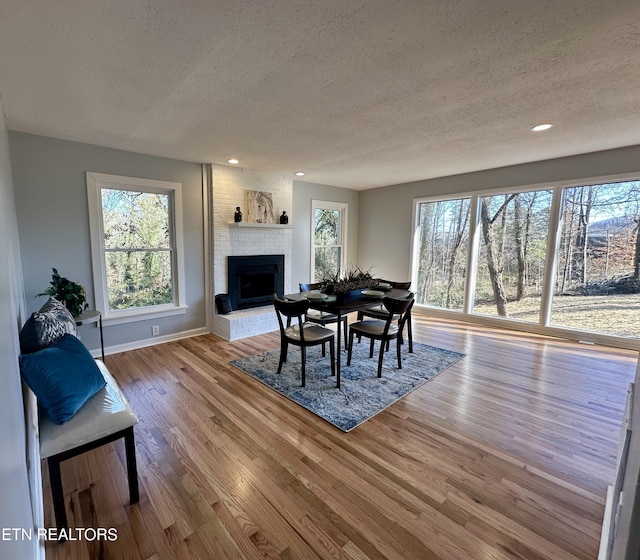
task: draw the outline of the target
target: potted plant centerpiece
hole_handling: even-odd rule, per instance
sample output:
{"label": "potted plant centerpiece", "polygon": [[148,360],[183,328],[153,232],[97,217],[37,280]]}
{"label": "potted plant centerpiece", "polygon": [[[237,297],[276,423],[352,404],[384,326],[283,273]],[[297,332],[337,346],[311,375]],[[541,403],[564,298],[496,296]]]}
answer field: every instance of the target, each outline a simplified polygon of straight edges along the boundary
{"label": "potted plant centerpiece", "polygon": [[51,286],[46,289],[41,293],[36,295],[40,296],[47,295],[52,297],[64,304],[74,318],[78,316],[89,307],[86,298],[86,291],[83,286],[59,275],[57,269],[53,268],[52,280],[50,281]]}
{"label": "potted plant centerpiece", "polygon": [[348,270],[342,273],[340,271],[322,280],[322,291],[328,295],[336,295],[336,297],[346,299],[360,295],[361,290],[374,287],[378,284],[378,280],[374,279],[369,270],[364,271],[358,267],[354,269]]}

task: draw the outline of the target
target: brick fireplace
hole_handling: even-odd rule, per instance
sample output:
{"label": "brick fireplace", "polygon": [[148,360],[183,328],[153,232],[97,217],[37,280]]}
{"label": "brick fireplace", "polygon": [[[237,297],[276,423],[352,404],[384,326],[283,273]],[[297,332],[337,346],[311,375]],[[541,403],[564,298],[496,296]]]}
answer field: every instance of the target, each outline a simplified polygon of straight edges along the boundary
{"label": "brick fireplace", "polygon": [[[290,178],[220,165],[212,165],[211,208],[212,226],[212,237],[211,241],[213,294],[228,293],[228,256],[284,255],[283,293],[291,293],[292,241],[292,225],[233,223],[234,210],[238,205],[244,210],[245,190],[258,190],[272,193],[275,218],[284,210],[291,215],[293,182]],[[226,315],[219,315],[214,311],[212,329],[214,333],[228,340],[235,340],[279,329],[273,307],[270,303],[264,306],[235,310]]]}

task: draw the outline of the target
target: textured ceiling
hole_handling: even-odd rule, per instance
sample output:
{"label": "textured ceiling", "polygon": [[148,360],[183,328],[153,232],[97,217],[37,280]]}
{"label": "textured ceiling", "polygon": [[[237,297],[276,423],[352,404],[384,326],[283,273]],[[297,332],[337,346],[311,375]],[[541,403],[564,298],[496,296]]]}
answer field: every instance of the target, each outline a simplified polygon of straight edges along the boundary
{"label": "textured ceiling", "polygon": [[[240,159],[242,167],[286,175],[302,169],[311,182],[361,189],[624,146],[640,144],[640,1],[604,0],[368,0],[220,0],[0,0],[0,92],[9,129],[197,162],[223,163],[232,156]],[[529,132],[534,124],[552,122],[557,126],[544,133]]]}

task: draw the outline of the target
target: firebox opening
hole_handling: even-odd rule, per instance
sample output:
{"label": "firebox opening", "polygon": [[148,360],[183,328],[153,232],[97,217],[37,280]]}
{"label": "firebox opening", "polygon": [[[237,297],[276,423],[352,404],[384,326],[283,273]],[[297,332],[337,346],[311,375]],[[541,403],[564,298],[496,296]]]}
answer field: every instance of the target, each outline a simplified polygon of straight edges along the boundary
{"label": "firebox opening", "polygon": [[282,295],[284,290],[284,255],[255,255],[251,256],[228,256],[228,291],[232,309],[235,310],[261,306],[271,303],[273,294]]}

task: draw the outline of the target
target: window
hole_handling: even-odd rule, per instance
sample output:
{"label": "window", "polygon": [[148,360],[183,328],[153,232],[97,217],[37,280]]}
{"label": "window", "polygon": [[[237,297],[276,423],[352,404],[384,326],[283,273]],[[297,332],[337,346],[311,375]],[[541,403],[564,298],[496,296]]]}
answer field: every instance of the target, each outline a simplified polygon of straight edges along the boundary
{"label": "window", "polygon": [[144,318],[148,315],[184,313],[186,307],[184,299],[181,212],[181,184],[92,173],[87,173],[87,182],[96,307],[103,312],[106,321],[123,322]]}
{"label": "window", "polygon": [[416,302],[443,308],[461,310],[463,305],[469,234],[469,210],[470,198],[429,202],[423,202],[418,205],[417,252],[417,267]]}
{"label": "window", "polygon": [[312,204],[311,261],[311,281],[316,282],[336,274],[341,270],[345,269],[346,252],[347,204],[340,203],[317,201],[313,200]]}
{"label": "window", "polygon": [[415,221],[413,259],[413,279],[416,292],[416,303],[495,321],[508,322],[515,328],[564,336],[574,334],[581,340],[627,346],[619,337],[640,337],[640,180],[615,178],[619,181],[592,181],[582,186],[567,184],[534,189],[489,191],[448,198],[433,198],[414,201]]}
{"label": "window", "polygon": [[542,287],[544,276],[550,210],[552,191],[537,190],[525,192],[512,192],[480,198],[479,225],[479,246],[473,312],[501,316],[539,323]]}
{"label": "window", "polygon": [[640,201],[640,181],[621,182],[564,188],[564,200],[556,269],[553,290],[554,294],[551,315],[551,324],[573,328],[587,327],[604,333],[638,337],[640,332]]}

